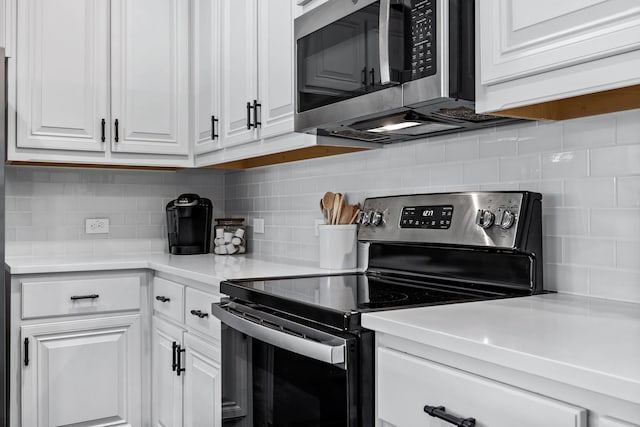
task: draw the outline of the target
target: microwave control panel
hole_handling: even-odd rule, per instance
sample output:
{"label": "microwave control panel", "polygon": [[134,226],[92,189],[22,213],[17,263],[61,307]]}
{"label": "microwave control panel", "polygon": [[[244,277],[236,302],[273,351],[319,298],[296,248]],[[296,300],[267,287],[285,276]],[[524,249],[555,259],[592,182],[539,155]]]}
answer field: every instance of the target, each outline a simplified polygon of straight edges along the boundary
{"label": "microwave control panel", "polygon": [[412,52],[411,69],[411,79],[413,80],[433,75],[437,73],[436,54],[436,0],[412,0],[411,17]]}

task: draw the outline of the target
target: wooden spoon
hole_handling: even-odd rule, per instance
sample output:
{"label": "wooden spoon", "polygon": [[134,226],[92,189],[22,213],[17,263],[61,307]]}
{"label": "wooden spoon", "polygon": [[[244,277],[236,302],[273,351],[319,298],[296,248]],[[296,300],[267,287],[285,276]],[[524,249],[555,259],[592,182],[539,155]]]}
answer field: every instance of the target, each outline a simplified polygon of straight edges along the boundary
{"label": "wooden spoon", "polygon": [[335,198],[335,194],[331,192],[326,192],[322,198],[322,202],[323,206],[327,213],[327,215],[326,213],[327,219],[326,223],[331,224],[332,215],[332,211]]}
{"label": "wooden spoon", "polygon": [[327,213],[325,208],[324,207],[323,200],[321,197],[320,202],[320,210],[323,216],[325,223],[327,222]]}
{"label": "wooden spoon", "polygon": [[351,218],[348,223],[349,224],[354,224],[359,215],[361,211],[359,207],[357,207],[358,205],[353,207],[355,208],[354,209],[353,214]]}
{"label": "wooden spoon", "polygon": [[354,209],[354,205],[345,205],[342,209],[340,213],[339,221],[339,224],[345,224],[343,225],[349,224],[349,222],[353,214]]}
{"label": "wooden spoon", "polygon": [[343,197],[341,193],[336,193],[333,206],[333,211],[332,224],[338,224],[338,221],[343,201]]}

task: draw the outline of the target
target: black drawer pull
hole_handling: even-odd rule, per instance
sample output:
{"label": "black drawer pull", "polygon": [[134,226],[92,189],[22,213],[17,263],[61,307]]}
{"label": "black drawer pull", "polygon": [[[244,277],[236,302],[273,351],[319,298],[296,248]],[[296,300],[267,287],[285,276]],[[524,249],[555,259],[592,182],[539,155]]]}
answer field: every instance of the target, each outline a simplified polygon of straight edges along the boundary
{"label": "black drawer pull", "polygon": [[170,301],[170,298],[163,296],[156,296],[155,299],[161,302],[165,303]]}
{"label": "black drawer pull", "polygon": [[199,310],[191,310],[190,312],[191,314],[200,318],[205,318],[209,316],[208,313],[205,313]]}
{"label": "black drawer pull", "polygon": [[103,118],[101,121],[101,142],[105,142],[106,138],[106,120]]}
{"label": "black drawer pull", "polygon": [[476,422],[474,418],[468,418],[462,419],[446,413],[444,406],[432,406],[426,405],[424,407],[424,411],[431,416],[437,418],[441,419],[458,427],[474,427]]}
{"label": "black drawer pull", "polygon": [[28,366],[29,364],[29,338],[25,338],[24,341],[24,366]]}
{"label": "black drawer pull", "polygon": [[115,131],[114,140],[116,143],[119,142],[119,120],[117,119],[115,119],[114,123]]}
{"label": "black drawer pull", "polygon": [[99,294],[90,294],[88,295],[83,295],[71,296],[70,298],[72,301],[86,299],[95,299],[99,298]]}
{"label": "black drawer pull", "polygon": [[211,116],[211,140],[214,140],[220,136],[216,133],[216,124],[219,120],[214,116]]}

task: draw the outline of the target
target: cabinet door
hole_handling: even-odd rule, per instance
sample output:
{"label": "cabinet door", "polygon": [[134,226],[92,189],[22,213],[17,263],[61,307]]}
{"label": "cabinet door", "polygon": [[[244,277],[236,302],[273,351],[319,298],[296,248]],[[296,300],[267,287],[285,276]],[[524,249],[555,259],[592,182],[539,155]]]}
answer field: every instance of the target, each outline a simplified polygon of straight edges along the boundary
{"label": "cabinet door", "polygon": [[207,343],[189,334],[185,335],[186,354],[184,423],[184,427],[195,427],[206,426],[219,427],[223,424],[221,414],[222,410],[220,359],[220,349],[212,344]]}
{"label": "cabinet door", "polygon": [[493,84],[569,66],[640,48],[640,4],[635,0],[567,0],[560,2],[552,0],[544,0],[533,2],[526,0],[493,0],[478,2],[480,22],[481,84]]}
{"label": "cabinet door", "polygon": [[[114,130],[112,152],[188,155],[189,151],[189,57],[188,53],[189,43],[189,2],[180,0],[113,0],[111,9],[112,85],[112,121],[110,125]],[[118,123],[116,137],[116,119]]]}
{"label": "cabinet door", "polygon": [[[69,425],[95,426],[114,425],[141,426],[141,350],[140,315],[44,324],[22,327],[21,332],[24,348],[22,356],[22,427],[43,427]],[[24,343],[28,339],[28,348]]]}
{"label": "cabinet door", "polygon": [[[174,344],[182,346],[182,340],[183,330],[180,328],[154,317],[152,327],[152,427],[182,427],[183,395],[183,384],[184,372],[177,376],[177,371],[172,368],[174,361],[177,361],[177,356],[174,352]],[[182,358],[184,367],[184,352]]]}
{"label": "cabinet door", "polygon": [[[18,23],[17,48],[20,53],[17,57],[17,146],[21,148],[33,148],[63,150],[104,151],[105,145],[102,141],[102,119],[109,122],[109,79],[108,0],[20,0],[17,5]],[[107,125],[105,129],[105,141],[109,138]]]}
{"label": "cabinet door", "polygon": [[291,0],[271,0],[267,2],[259,2],[258,18],[259,42],[259,90],[261,107],[260,112],[261,121],[260,136],[265,138],[293,131],[294,97],[294,45],[293,22],[294,5]]}
{"label": "cabinet door", "polygon": [[195,153],[200,154],[214,151],[220,148],[221,113],[220,104],[220,35],[221,9],[219,1],[203,0],[197,0],[193,2],[192,15],[192,66],[193,94],[193,121]]}
{"label": "cabinet door", "polygon": [[226,147],[253,141],[258,137],[255,127],[248,128],[248,121],[253,122],[253,111],[248,115],[247,102],[253,105],[253,101],[257,99],[257,15],[257,0],[222,0],[223,15],[222,28],[222,57],[223,71],[222,75],[223,87],[223,110],[224,117],[222,123],[223,134],[221,144]]}

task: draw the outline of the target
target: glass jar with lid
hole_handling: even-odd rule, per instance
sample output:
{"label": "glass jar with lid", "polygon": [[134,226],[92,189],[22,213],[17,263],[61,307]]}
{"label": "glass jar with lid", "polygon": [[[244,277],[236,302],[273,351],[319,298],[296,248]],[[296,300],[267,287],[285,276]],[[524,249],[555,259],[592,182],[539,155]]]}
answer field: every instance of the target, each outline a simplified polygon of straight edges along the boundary
{"label": "glass jar with lid", "polygon": [[214,231],[213,252],[218,255],[233,255],[246,253],[247,249],[246,238],[246,228],[244,224],[244,218],[218,218],[214,220],[218,223],[214,227]]}

